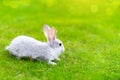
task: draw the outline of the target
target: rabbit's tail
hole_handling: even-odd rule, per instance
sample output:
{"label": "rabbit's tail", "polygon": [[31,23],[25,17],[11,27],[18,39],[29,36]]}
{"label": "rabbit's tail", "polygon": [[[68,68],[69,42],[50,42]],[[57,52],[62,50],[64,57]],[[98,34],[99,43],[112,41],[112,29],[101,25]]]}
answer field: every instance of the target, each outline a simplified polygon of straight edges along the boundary
{"label": "rabbit's tail", "polygon": [[6,46],[5,49],[6,51],[9,50],[9,46]]}

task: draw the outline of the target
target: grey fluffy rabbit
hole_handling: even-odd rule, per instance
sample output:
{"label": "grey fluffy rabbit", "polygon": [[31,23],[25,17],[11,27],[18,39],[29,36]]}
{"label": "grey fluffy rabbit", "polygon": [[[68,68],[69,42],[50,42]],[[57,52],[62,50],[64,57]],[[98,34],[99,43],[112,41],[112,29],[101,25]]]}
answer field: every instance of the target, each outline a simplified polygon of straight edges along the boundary
{"label": "grey fluffy rabbit", "polygon": [[45,35],[47,39],[47,42],[42,42],[35,39],[31,37],[25,36],[19,36],[13,39],[9,46],[6,47],[6,51],[7,50],[12,54],[19,58],[24,57],[32,57],[30,58],[40,60],[42,59],[46,60],[49,64],[56,65],[56,63],[52,61],[55,60],[60,60],[59,57],[62,52],[64,52],[64,46],[60,40],[56,38],[56,33],[57,33],[56,29],[52,28],[51,29],[48,25],[44,25],[44,26],[43,30]]}

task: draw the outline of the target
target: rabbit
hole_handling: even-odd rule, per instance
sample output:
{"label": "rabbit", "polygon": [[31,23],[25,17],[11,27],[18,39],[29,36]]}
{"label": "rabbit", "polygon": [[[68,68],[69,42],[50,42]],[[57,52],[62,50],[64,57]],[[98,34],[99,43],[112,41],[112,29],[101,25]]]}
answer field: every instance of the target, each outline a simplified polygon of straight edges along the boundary
{"label": "rabbit", "polygon": [[9,45],[9,46],[6,47],[6,50],[10,51],[8,52],[10,53],[18,58],[27,57],[31,57],[29,58],[35,59],[41,61],[39,60],[44,60],[48,62],[48,64],[54,65],[58,65],[54,62],[52,61],[55,60],[60,60],[59,56],[61,56],[59,55],[65,51],[65,50],[64,46],[60,40],[56,38],[56,34],[57,32],[55,28],[50,28],[46,23],[43,28],[43,30],[44,34],[47,39],[47,42],[42,42],[35,39],[31,37],[22,35],[17,37],[13,39]]}

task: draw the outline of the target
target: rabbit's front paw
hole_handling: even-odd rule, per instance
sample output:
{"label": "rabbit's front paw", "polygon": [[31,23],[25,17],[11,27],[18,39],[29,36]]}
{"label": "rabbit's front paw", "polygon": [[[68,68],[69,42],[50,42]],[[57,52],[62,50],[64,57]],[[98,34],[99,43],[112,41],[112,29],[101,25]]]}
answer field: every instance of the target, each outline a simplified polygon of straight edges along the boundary
{"label": "rabbit's front paw", "polygon": [[56,60],[60,61],[61,59],[60,58],[56,58]]}
{"label": "rabbit's front paw", "polygon": [[48,63],[52,65],[58,65],[54,62],[50,61]]}

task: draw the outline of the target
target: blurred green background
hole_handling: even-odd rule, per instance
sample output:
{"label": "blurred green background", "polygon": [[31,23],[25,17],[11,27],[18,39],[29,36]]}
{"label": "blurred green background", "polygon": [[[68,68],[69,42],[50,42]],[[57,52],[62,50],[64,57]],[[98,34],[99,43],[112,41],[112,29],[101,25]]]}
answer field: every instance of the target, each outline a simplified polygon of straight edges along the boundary
{"label": "blurred green background", "polygon": [[[0,80],[120,80],[120,0],[0,0]],[[4,50],[5,46],[7,46],[13,38],[19,35],[25,35],[30,36],[42,41],[46,41],[46,39],[43,34],[42,29],[44,24],[47,24],[56,28],[58,32],[57,37],[61,40],[62,40],[66,50],[60,57],[61,57],[61,61],[57,62],[57,66],[51,66],[44,62],[35,61],[35,62],[29,60],[23,59],[19,60]]]}
{"label": "blurred green background", "polygon": [[120,15],[119,16],[120,6],[120,1],[118,0],[64,0],[28,0],[1,0],[0,2],[0,6],[1,14],[0,12],[1,18],[1,23],[6,21],[10,23],[10,21],[13,22],[17,21],[24,22],[23,20],[31,21],[35,21],[42,22],[45,20],[47,20],[49,22],[59,23],[63,22],[65,23],[69,22],[76,23],[86,22],[86,21],[90,23],[92,22],[96,23],[100,23],[100,22],[104,23],[109,22],[114,22],[119,23],[119,19]]}

